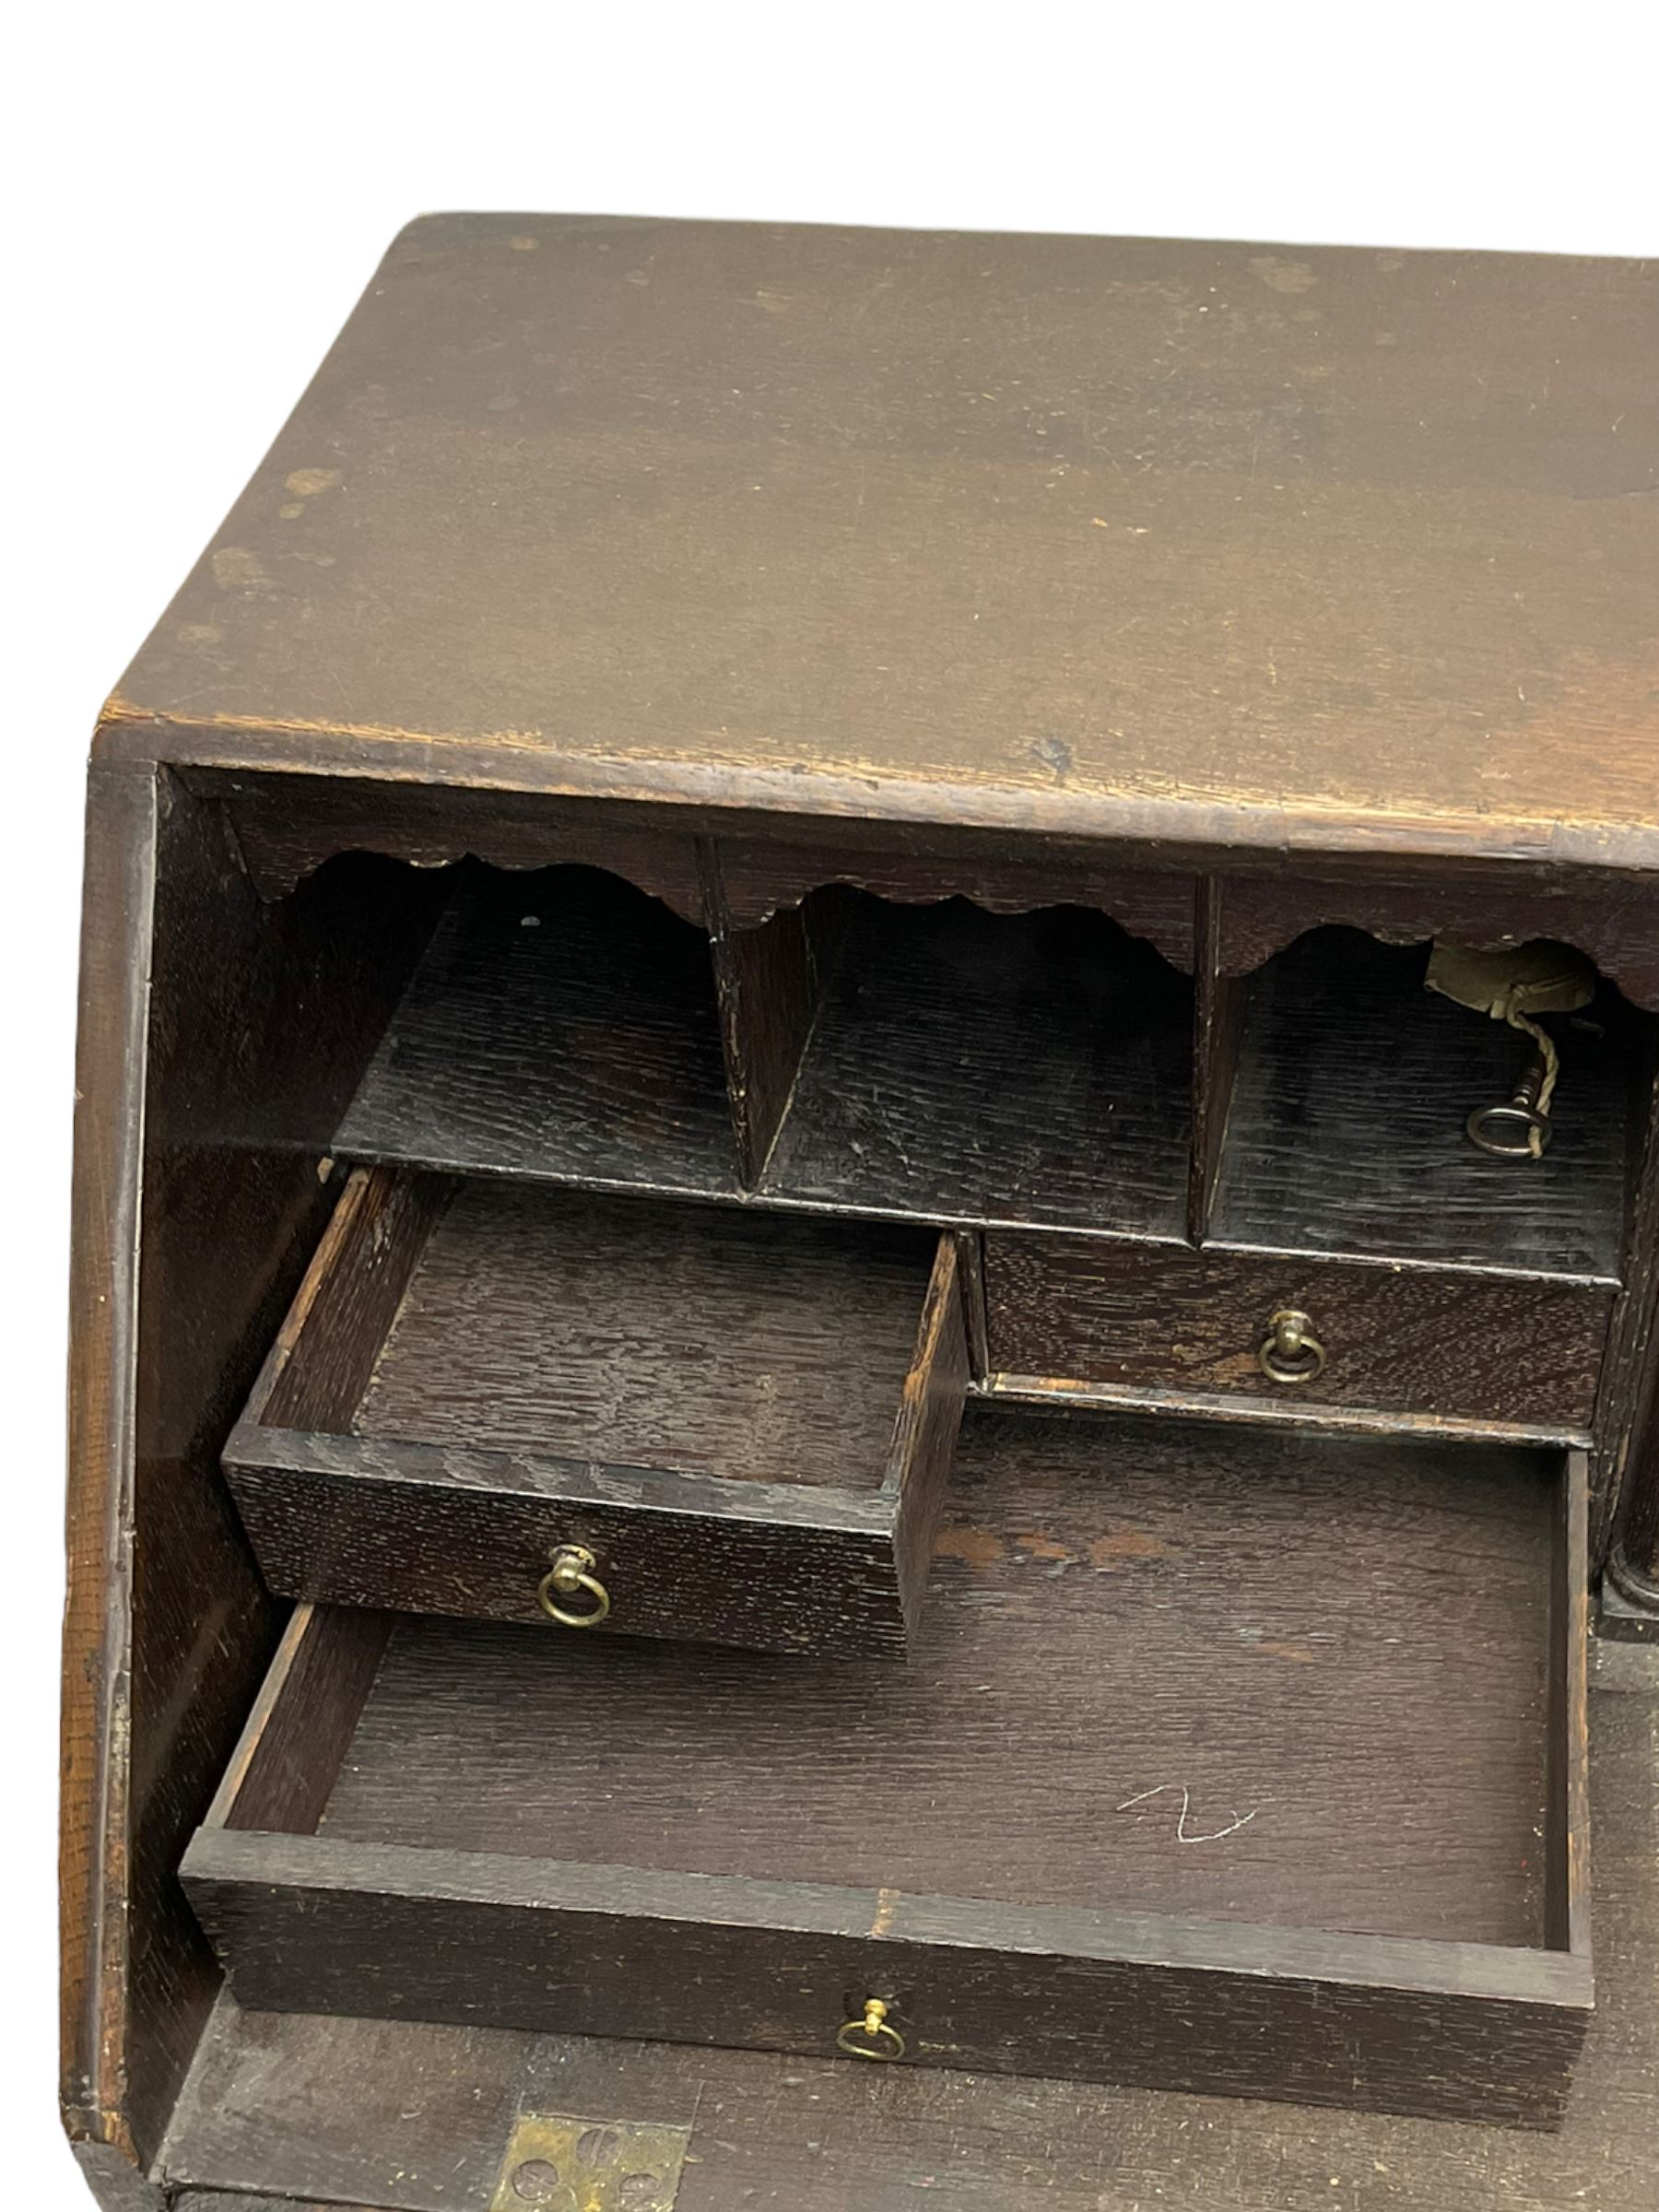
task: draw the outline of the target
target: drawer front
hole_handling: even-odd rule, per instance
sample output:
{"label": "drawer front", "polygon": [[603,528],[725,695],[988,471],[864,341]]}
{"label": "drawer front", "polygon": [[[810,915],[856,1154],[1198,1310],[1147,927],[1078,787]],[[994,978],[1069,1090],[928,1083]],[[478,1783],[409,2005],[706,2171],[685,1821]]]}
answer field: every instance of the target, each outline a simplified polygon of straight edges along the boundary
{"label": "drawer front", "polygon": [[[1382,1266],[1034,1236],[987,1234],[983,1259],[990,1367],[996,1373],[1066,1380],[1126,1390],[1217,1395],[1487,1421],[1543,1431],[1584,1430],[1592,1417],[1614,1293],[1601,1288]],[[1275,1315],[1305,1314],[1314,1350],[1273,1329]],[[1277,1377],[1263,1368],[1264,1344]]]}
{"label": "drawer front", "polygon": [[[602,1632],[685,1639],[767,1650],[859,1653],[904,1648],[905,1612],[893,1512],[882,1500],[830,1501],[780,1485],[720,1486],[684,1477],[569,1465],[558,1494],[552,1494],[558,1462],[537,1462],[534,1482],[506,1455],[378,1446],[364,1439],[288,1435],[242,1425],[226,1454],[226,1471],[265,1577],[278,1594],[332,1604],[521,1623],[566,1636],[604,1606]],[[554,1556],[579,1547],[585,1581],[567,1592],[545,1584]]]}
{"label": "drawer front", "polygon": [[1470,1949],[1237,1925],[1131,1920],[904,1896],[332,1842],[325,1838],[200,1830],[183,1862],[184,1887],[242,2006],[742,2047],[1082,2079],[1537,2126],[1558,2124],[1588,2018],[1587,1975],[1567,1959],[1547,1962],[1521,1992],[1472,1970]]}

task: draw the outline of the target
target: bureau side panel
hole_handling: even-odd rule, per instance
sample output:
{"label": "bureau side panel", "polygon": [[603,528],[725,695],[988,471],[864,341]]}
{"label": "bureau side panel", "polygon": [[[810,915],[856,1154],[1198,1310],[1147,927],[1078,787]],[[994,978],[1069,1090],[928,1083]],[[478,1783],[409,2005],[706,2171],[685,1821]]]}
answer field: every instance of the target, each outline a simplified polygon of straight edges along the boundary
{"label": "bureau side panel", "polygon": [[335,1119],[401,986],[428,913],[432,886],[335,871],[280,905],[258,898],[220,808],[191,797],[166,771],[146,773],[99,761],[89,780],[71,1288],[68,1608],[65,1649],[62,1852],[62,2101],[69,2133],[141,2171],[154,2153],[218,1979],[176,1885],[178,1854],[205,1809],[270,1655],[280,1614],[260,1583],[217,1465],[221,1445],[321,1228],[328,1199],[324,1159]]}

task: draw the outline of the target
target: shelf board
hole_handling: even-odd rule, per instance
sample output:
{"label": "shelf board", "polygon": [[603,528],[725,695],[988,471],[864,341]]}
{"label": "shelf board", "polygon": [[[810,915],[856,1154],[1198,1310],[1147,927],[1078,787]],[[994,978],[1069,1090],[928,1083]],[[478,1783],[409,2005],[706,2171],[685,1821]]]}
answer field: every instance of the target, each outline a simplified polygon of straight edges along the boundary
{"label": "shelf board", "polygon": [[1517,1161],[1484,1155],[1466,1139],[1465,1123],[1471,1109],[1506,1097],[1530,1049],[1525,1037],[1424,988],[1424,950],[1383,947],[1357,933],[1318,931],[1302,939],[1256,977],[1247,1008],[1210,1231],[1218,1245],[1480,1266],[1608,1282],[1620,1277],[1629,1160],[1631,1073],[1629,1010],[1611,1003],[1603,1037],[1558,1022],[1563,1059],[1550,1147],[1540,1159]]}
{"label": "shelf board", "polygon": [[736,1196],[737,1174],[707,938],[641,891],[596,870],[568,868],[520,876],[465,875],[335,1135],[335,1150],[347,1157],[608,1187],[707,1196]]}
{"label": "shelf board", "polygon": [[995,917],[956,899],[923,910],[857,901],[804,1055],[791,1105],[759,1185],[762,1198],[964,1223],[1037,1224],[1163,1238],[1182,1236],[1190,1129],[1191,985],[1155,951],[1100,915],[1067,907]]}

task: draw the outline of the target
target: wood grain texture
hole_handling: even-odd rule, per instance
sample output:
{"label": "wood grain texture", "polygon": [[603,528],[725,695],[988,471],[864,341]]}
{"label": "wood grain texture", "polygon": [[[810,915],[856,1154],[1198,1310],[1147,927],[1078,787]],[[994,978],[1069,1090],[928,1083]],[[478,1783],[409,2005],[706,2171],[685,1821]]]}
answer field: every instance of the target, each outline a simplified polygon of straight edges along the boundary
{"label": "wood grain texture", "polygon": [[[129,1757],[141,1792],[118,1846],[130,1885],[133,2032],[124,2099],[155,2140],[215,1991],[211,1960],[194,1938],[175,1884],[178,1853],[213,1789],[274,1644],[280,1616],[259,1579],[218,1465],[220,1449],[290,1298],[334,1195],[323,1168],[330,1135],[431,925],[435,886],[377,859],[341,863],[318,874],[286,909],[269,908],[252,889],[220,814],[169,784],[162,788],[153,934],[138,961],[147,969],[149,1026],[143,1100],[144,1201],[138,1231],[138,1348]],[[293,1050],[298,1008],[307,1047]]]}
{"label": "wood grain texture", "polygon": [[[689,1680],[676,1652],[585,1643],[572,1653],[510,1631],[404,1624],[394,1642],[324,1827],[336,1839],[497,1853],[526,1849],[556,1821],[560,1857],[801,1882],[1303,1924],[1375,1934],[1525,1944],[1540,1940],[1544,1872],[1532,1833],[1542,1804],[1552,1483],[1547,1454],[1240,1435],[1141,1422],[971,1412],[961,1441],[918,1652],[905,1671],[795,1661],[783,1696],[775,1664],[710,1653]],[[1194,1834],[1261,1807],[1253,1820],[1213,1847],[1177,1841],[1182,1785]],[[556,1726],[563,1749],[552,1767],[537,1748]]]}
{"label": "wood grain texture", "polygon": [[390,1626],[384,1615],[301,1605],[295,1609],[204,1823],[210,1827],[308,1834],[313,1832],[324,1812],[386,1648]]}
{"label": "wood grain texture", "polygon": [[[1202,1251],[992,1231],[984,1238],[989,1355],[993,1372],[1064,1379],[1123,1388],[1241,1396],[1302,1413],[1316,1406],[1366,1408],[1588,1436],[1614,1294],[1577,1285],[1304,1258],[1268,1259],[1208,1247]],[[1323,1374],[1291,1387],[1264,1374],[1256,1353],[1280,1309],[1305,1311],[1328,1357]]]}
{"label": "wood grain texture", "polygon": [[953,1901],[677,1877],[204,1829],[187,1853],[182,1878],[243,1999],[259,2009],[315,2008],[544,2030],[554,2027],[825,2053],[868,1989],[887,1988],[918,2062],[1096,2077],[1541,2126],[1558,2125],[1589,2009],[1589,1980],[1577,1960],[1473,1947],[1362,1942],[1234,1926],[1205,1944],[1143,1922],[1030,1912],[998,1920]]}
{"label": "wood grain texture", "polygon": [[63,1658],[61,1734],[62,1810],[59,1848],[61,2103],[71,2138],[132,2171],[142,2155],[134,2139],[156,2116],[126,2110],[127,1976],[132,1939],[125,1853],[131,1771],[122,1752],[131,1726],[132,1550],[137,1332],[136,1242],[142,1184],[141,1097],[147,1006],[138,950],[148,935],[155,892],[157,782],[95,771],[89,781],[77,1038],[68,1422],[67,1582]]}
{"label": "wood grain texture", "polygon": [[1241,1394],[1221,1394],[1152,1386],[1130,1386],[994,1371],[976,1386],[975,1396],[986,1404],[1032,1406],[1053,1413],[1096,1411],[1179,1422],[1202,1421],[1319,1437],[1388,1438],[1406,1444],[1423,1441],[1582,1448],[1587,1440],[1582,1430],[1551,1430],[1541,1423],[1514,1426],[1491,1418],[1472,1420],[1440,1415],[1418,1415],[1316,1403],[1301,1405],[1289,1396],[1263,1399]]}
{"label": "wood grain texture", "polygon": [[[395,2207],[443,2205],[456,2212],[477,2212],[488,2203],[516,2113],[525,2052],[520,2039],[500,2032],[433,2028],[426,2037],[389,2023],[360,2019],[345,2028],[331,2062],[297,2048],[288,2023],[272,2018],[267,2030],[227,1998],[220,2024],[244,2030],[237,2059],[218,2034],[205,2040],[192,2085],[203,2103],[182,2102],[163,2165],[176,2181],[198,2179],[237,2195],[268,2190],[279,2196]],[[302,2107],[311,2108],[312,2157],[304,2171],[289,2162],[285,2145]],[[377,2090],[381,2065],[400,2077],[390,2134],[382,2134]],[[237,2147],[194,2146],[187,2138],[200,2122],[214,2126],[211,2113],[237,2137]],[[233,2078],[240,2062],[257,2067],[262,2057],[268,2071],[266,2094],[239,2094]],[[359,2100],[357,2127],[336,2133],[335,2115]],[[231,2212],[265,2212],[265,2207],[237,2206]]]}
{"label": "wood grain texture", "polygon": [[968,1339],[970,1376],[973,1382],[982,1383],[989,1369],[982,1258],[982,1235],[971,1230],[957,1232],[957,1244]]}
{"label": "wood grain texture", "polygon": [[1209,1233],[1249,992],[1245,981],[1224,972],[1224,906],[1231,888],[1218,877],[1201,877],[1197,892],[1194,970],[1192,1133],[1187,1206],[1187,1236],[1194,1243],[1203,1243]]}
{"label": "wood grain texture", "polygon": [[347,1156],[692,1194],[736,1194],[737,1172],[707,938],[629,884],[585,867],[515,878],[475,873],[462,885],[335,1136]]}
{"label": "wood grain texture", "polygon": [[[578,791],[641,878],[688,912],[673,844],[771,813],[791,846],[812,814],[898,898],[920,895],[938,855],[976,850],[989,904],[1021,903],[1024,865],[1071,843],[1084,876],[1206,869],[1222,846],[1266,891],[1282,852],[1346,856],[1387,880],[1385,935],[1466,908],[1469,935],[1509,935],[1535,896],[1639,997],[1651,994],[1655,771],[1651,607],[1659,455],[1653,271],[1641,265],[461,218],[418,225],[109,714],[95,783],[112,841],[90,867],[76,1279],[77,1388],[66,1733],[65,2095],[109,2201],[154,2201],[124,2159],[155,2138],[212,1986],[172,1888],[173,1852],[241,1711],[267,1618],[211,1472],[211,1458],[288,1290],[321,1197],[304,1183],[378,1025],[418,905],[383,874],[377,939],[363,860],[317,864],[360,839],[348,805],[285,830],[274,792],[210,811],[147,1009],[164,1080],[140,1077],[146,841],[153,758],[303,765],[332,797],[373,784],[410,859],[477,849],[511,866],[593,856],[539,812],[544,794]],[[1619,1489],[1649,1468],[1653,1214],[1640,1192],[1594,1470],[1599,1558]],[[255,927],[242,860],[264,888],[307,880],[300,900]],[[1561,2200],[1612,2179],[1604,2161],[1551,2183]],[[654,841],[641,801],[672,800],[674,830]],[[1606,1245],[1601,1204],[1562,1208]],[[306,1007],[307,1049],[270,1006]]]}
{"label": "wood grain texture", "polygon": [[543,1641],[566,1637],[541,1611],[536,1592],[556,1547],[576,1542],[592,1551],[612,1607],[597,1636],[731,1643],[757,1651],[899,1654],[904,1649],[904,1613],[895,1559],[896,1500],[885,1495],[754,1481],[739,1482],[524,1454],[288,1433],[243,1426],[227,1449],[229,1477],[266,1581],[280,1593],[329,1602],[525,1624]]}
{"label": "wood grain texture", "polygon": [[1659,1636],[1659,1072],[1656,1065],[1638,1091],[1639,1107],[1632,1134],[1632,1196],[1625,1289],[1614,1316],[1592,1474],[1592,1559],[1599,1565],[1607,1556],[1610,1536],[1617,1540],[1610,1566],[1613,1579],[1627,1584],[1633,1602],[1654,1615],[1653,1632]]}
{"label": "wood grain texture", "polygon": [[678,819],[650,808],[591,801],[555,806],[525,794],[294,773],[274,777],[197,771],[185,774],[190,789],[218,801],[231,825],[253,882],[265,899],[285,897],[331,856],[371,851],[429,870],[474,857],[498,868],[531,871],[571,864],[601,867],[657,899],[694,927],[704,923],[702,887],[693,837]]}
{"label": "wood grain texture", "polygon": [[631,1198],[542,1190],[484,1179],[465,1183],[429,1240],[353,1422],[359,1435],[477,1449],[536,1451],[717,1477],[855,1489],[879,1486],[936,1242],[924,1233],[873,1224],[806,1222],[707,1207],[666,1208]]}
{"label": "wood grain texture", "polygon": [[300,2203],[291,2198],[253,2197],[242,2192],[190,2191],[182,2192],[174,2201],[178,2212],[386,2212],[386,2208],[334,2205],[326,2206],[314,2202]]}
{"label": "wood grain texture", "polygon": [[[152,2150],[215,1993],[216,1975],[175,1886],[178,1853],[211,1794],[274,1645],[277,1623],[217,1472],[218,1453],[300,1277],[330,1199],[318,1168],[330,1134],[429,924],[429,885],[372,860],[325,869],[281,912],[257,899],[218,807],[196,801],[175,782],[95,771],[89,794],[79,1076],[85,1133],[77,1142],[70,1450],[70,1601],[65,1655],[63,1836],[64,2103],[71,2133],[141,2160]],[[292,1053],[294,1006],[306,1007],[306,1053]]]}
{"label": "wood grain texture", "polygon": [[[1112,852],[1070,841],[1033,839],[1015,845],[942,825],[904,832],[877,825],[847,825],[830,820],[797,829],[789,841],[766,828],[717,837],[725,898],[734,922],[750,926],[804,900],[816,888],[830,884],[855,887],[899,903],[930,903],[962,896],[991,913],[1020,913],[1062,902],[1094,909],[1153,945],[1173,965],[1190,971],[1194,963],[1194,881],[1178,866],[1158,871]],[[849,827],[863,830],[857,843],[848,836]]]}
{"label": "wood grain texture", "polygon": [[[418,2212],[473,2212],[486,2199],[516,2111],[555,2109],[691,2125],[693,2134],[676,2212],[724,2212],[749,2203],[774,2212],[907,2212],[927,2188],[963,2212],[1094,2212],[1158,2203],[1175,2212],[1211,2212],[1218,2204],[1326,2212],[1334,2197],[1359,2212],[1445,2212],[1494,2194],[1515,2212],[1550,2212],[1589,2202],[1600,2212],[1649,2212],[1653,2192],[1651,2114],[1659,2087],[1659,2018],[1651,1998],[1659,1962],[1659,1866],[1654,1808],[1659,1704],[1647,1693],[1591,1696],[1592,1786],[1597,1841],[1594,1910],[1604,1941],[1594,2014],[1561,2130],[1548,2134],[1077,2083],[594,2038],[539,2038],[425,2024],[250,2012],[221,2004],[179,2109],[163,2165],[173,2182]],[[213,2206],[210,2212],[271,2212],[266,2206]]]}
{"label": "wood grain texture", "polygon": [[1550,1655],[1547,1747],[1547,1837],[1546,1938],[1551,1947],[1590,1958],[1591,1848],[1588,1725],[1590,1572],[1588,1556],[1589,1464],[1584,1451],[1568,1454],[1556,1520],[1550,1578]]}
{"label": "wood grain texture", "polygon": [[779,912],[755,926],[738,926],[730,912],[719,848],[714,840],[700,840],[699,848],[728,1089],[741,1180],[751,1190],[764,1167],[787,1106],[818,1006],[818,978],[806,917],[798,908]]}
{"label": "wood grain texture", "polygon": [[766,1199],[959,1221],[1036,1221],[1177,1238],[1183,1232],[1190,1103],[1191,985],[1159,956],[1100,916],[1065,907],[1021,916],[991,916],[961,900],[913,911],[857,901],[759,1191]]}
{"label": "wood grain texture", "polygon": [[194,769],[182,772],[189,788],[223,805],[255,884],[265,897],[283,897],[325,860],[349,851],[375,851],[429,868],[472,856],[500,867],[534,868],[571,862],[600,865],[653,895],[689,923],[705,924],[705,876],[694,850],[697,841],[716,847],[732,926],[753,929],[824,885],[851,884],[903,902],[966,896],[991,912],[1022,912],[1060,901],[1098,908],[1154,944],[1173,965],[1191,970],[1194,940],[1192,877],[1168,854],[1064,838],[1032,836],[1012,848],[1006,837],[944,820],[920,827],[844,818],[682,806],[665,818],[659,807],[594,800],[559,801],[523,792],[288,772],[273,775]]}
{"label": "wood grain texture", "polygon": [[451,1179],[358,1169],[349,1177],[249,1402],[248,1413],[262,1422],[295,1430],[347,1430],[369,1386],[420,1256],[453,1191]]}
{"label": "wood grain texture", "polygon": [[963,1414],[970,1363],[959,1239],[941,1235],[895,1429],[884,1495],[894,1502],[893,1542],[907,1633],[912,1644],[918,1639],[936,1535]]}
{"label": "wood grain texture", "polygon": [[1321,873],[1233,874],[1228,879],[1220,953],[1221,971],[1230,977],[1245,977],[1306,931],[1323,924],[1347,924],[1393,945],[1415,945],[1442,935],[1488,949],[1542,937],[1565,942],[1585,951],[1635,1005],[1659,1013],[1659,901],[1651,882],[1586,882],[1569,874],[1502,883],[1462,873],[1453,864],[1441,872],[1407,878]]}
{"label": "wood grain texture", "polygon": [[612,1606],[603,1632],[707,1640],[772,1651],[901,1652],[915,1613],[967,1381],[954,1241],[875,1224],[826,1224],[571,1194],[493,1181],[460,1184],[382,1169],[354,1175],[261,1382],[226,1448],[223,1464],[266,1582],[284,1595],[523,1623],[553,1636],[536,1594],[554,1549],[572,1542],[591,1549]]}
{"label": "wood grain texture", "polygon": [[1659,290],[1651,264],[1566,258],[727,225],[577,217],[451,215],[423,218],[395,240],[356,315],[107,712],[111,754],[288,766],[793,808],[810,777],[818,809],[1092,835],[1204,836],[1260,848],[1488,853],[1650,871],[1658,864],[1651,580],[1658,546],[1659,406],[1653,380]]}
{"label": "wood grain texture", "polygon": [[[245,2004],[823,2050],[866,1993],[884,1993],[924,2063],[1112,2078],[1554,2125],[1588,2012],[1588,1960],[1540,1948],[1550,1907],[1550,1724],[1561,1484],[1547,1455],[1278,1444],[1268,1453],[1182,1450],[1179,1487],[1161,1430],[1135,1469],[1134,1423],[1034,1423],[990,1418],[964,1460],[966,1491],[941,1538],[923,1665],[877,1683],[855,1665],[799,1662],[785,1700],[770,1666],[719,1653],[689,1680],[672,1653],[543,1644],[510,1631],[409,1622],[396,1630],[316,1837],[199,1830],[182,1877]],[[1366,1599],[1344,1611],[1317,1555],[1294,1622],[1280,1566],[1287,1528],[1318,1527]],[[1077,1437],[1110,1444],[1114,1528],[1079,1478]],[[1189,1822],[1250,1782],[1218,1826]]]}
{"label": "wood grain texture", "polygon": [[1487,1157],[1467,1141],[1464,1124],[1473,1108],[1508,1098],[1529,1044],[1507,1028],[1423,989],[1424,952],[1382,947],[1351,930],[1310,935],[1257,976],[1246,1015],[1211,1227],[1216,1241],[1273,1250],[1362,1253],[1618,1282],[1623,1258],[1630,1172],[1630,1094],[1639,1060],[1615,1006],[1596,1006],[1608,1030],[1601,1039],[1567,1020],[1558,1026],[1563,1065],[1552,1115],[1554,1136],[1542,1159],[1521,1162]]}

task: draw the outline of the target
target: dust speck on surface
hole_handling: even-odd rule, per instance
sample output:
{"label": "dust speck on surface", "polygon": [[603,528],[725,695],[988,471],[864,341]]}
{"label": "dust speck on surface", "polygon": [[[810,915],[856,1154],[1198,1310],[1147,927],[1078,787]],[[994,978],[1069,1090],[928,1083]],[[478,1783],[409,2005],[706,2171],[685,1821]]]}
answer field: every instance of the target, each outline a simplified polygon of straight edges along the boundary
{"label": "dust speck on surface", "polygon": [[1311,265],[1273,254],[1251,256],[1248,265],[1252,273],[1263,283],[1277,291],[1288,294],[1300,293],[1312,288],[1318,280]]}
{"label": "dust speck on surface", "polygon": [[181,641],[188,644],[199,646],[210,646],[218,644],[221,639],[221,630],[214,624],[191,622],[179,625],[178,635]]}
{"label": "dust speck on surface", "polygon": [[540,241],[535,236],[524,234],[512,235],[508,241],[512,250],[518,252],[528,252],[537,250]]}
{"label": "dust speck on surface", "polygon": [[292,471],[285,479],[285,489],[300,500],[316,496],[335,487],[340,481],[340,472],[335,468],[305,467]]}
{"label": "dust speck on surface", "polygon": [[284,503],[277,511],[280,519],[288,520],[297,519],[304,513],[305,510],[302,502],[297,500]]}

